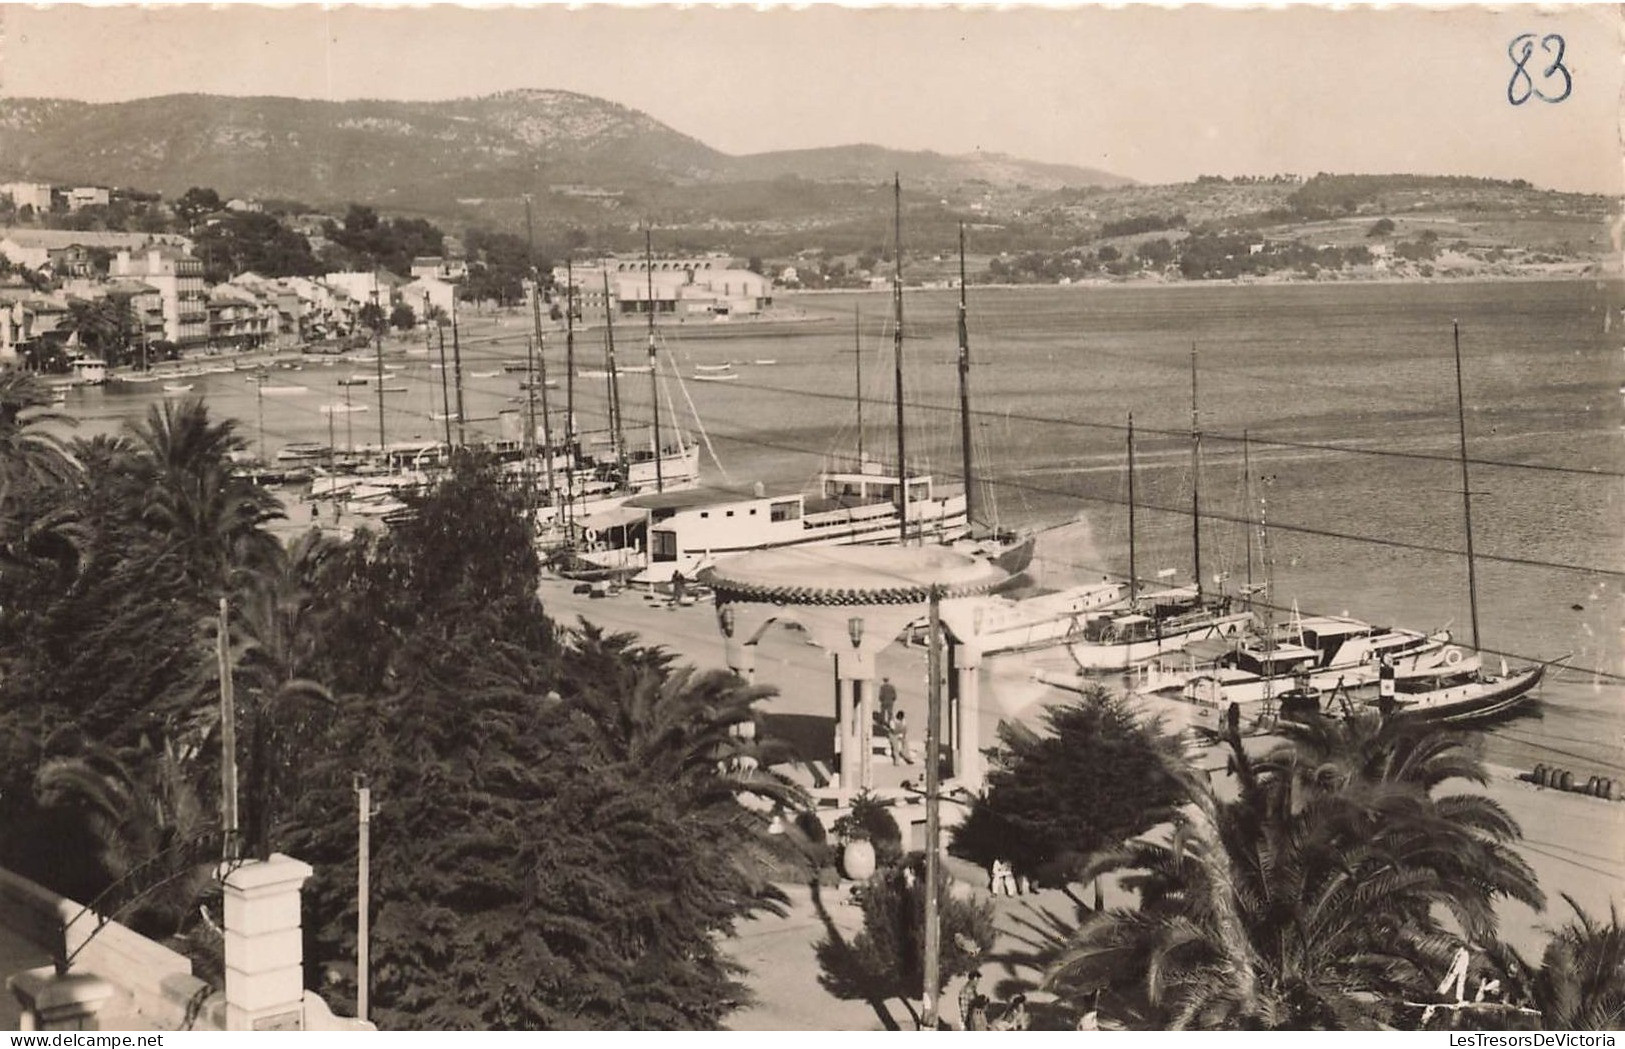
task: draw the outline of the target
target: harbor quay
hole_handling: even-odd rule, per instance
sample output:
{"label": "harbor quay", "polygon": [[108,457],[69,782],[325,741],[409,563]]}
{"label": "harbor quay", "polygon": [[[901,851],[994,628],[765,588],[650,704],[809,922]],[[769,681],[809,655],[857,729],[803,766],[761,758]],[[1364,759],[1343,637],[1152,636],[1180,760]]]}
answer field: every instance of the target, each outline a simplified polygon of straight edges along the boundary
{"label": "harbor quay", "polygon": [[[1524,831],[1516,849],[1535,872],[1548,897],[1542,913],[1511,900],[1499,904],[1502,937],[1527,956],[1537,956],[1551,931],[1570,917],[1562,896],[1567,893],[1589,913],[1606,913],[1625,876],[1625,858],[1611,843],[1625,839],[1625,804],[1543,788],[1518,777],[1526,771],[1491,764],[1488,784],[1451,783],[1452,791],[1482,791],[1507,810]],[[840,1001],[815,987],[813,946],[828,931],[819,907],[850,932],[862,921],[855,907],[842,903],[847,887],[822,889],[818,902],[806,886],[788,886],[792,904],[787,917],[759,916],[745,923],[730,948],[751,971],[747,980],[760,1001],[734,1017],[732,1027],[752,1029],[878,1025],[873,1013],[860,1002]],[[573,581],[546,575],[538,590],[546,614],[565,628],[586,620],[608,631],[636,634],[643,645],[658,646],[702,670],[727,665],[716,608],[707,600],[680,606],[664,594],[627,589],[603,598],[577,592]],[[766,731],[796,745],[805,760],[829,762],[835,725],[830,655],[797,629],[771,628],[757,646],[754,681],[778,692],[760,704]],[[1032,680],[1033,670],[1056,659],[1054,653],[1002,653],[984,659],[979,671],[981,707],[977,734],[985,747],[997,740],[999,723],[1010,718],[1036,727],[1044,706],[1069,702],[1068,694]],[[874,673],[891,679],[916,741],[923,738],[926,719],[927,651],[898,641],[876,653]],[[1058,889],[1044,889],[1018,897],[993,897],[1001,936],[992,953],[1020,945],[1021,931],[1046,913],[1071,920],[1073,902]],[[897,792],[905,781],[918,786],[920,766],[894,766],[886,755],[874,754],[874,782],[878,792]],[[1235,789],[1222,746],[1194,751],[1192,758],[1225,797]],[[987,871],[951,857],[946,862],[963,892],[987,895]],[[1132,906],[1132,897],[1109,881],[1103,889],[1106,906]],[[984,983],[1023,975],[991,964],[984,971]],[[1269,738],[1250,740],[1249,749],[1269,747]],[[954,820],[956,805],[945,805],[944,823]],[[953,985],[943,1000],[953,1002]]]}

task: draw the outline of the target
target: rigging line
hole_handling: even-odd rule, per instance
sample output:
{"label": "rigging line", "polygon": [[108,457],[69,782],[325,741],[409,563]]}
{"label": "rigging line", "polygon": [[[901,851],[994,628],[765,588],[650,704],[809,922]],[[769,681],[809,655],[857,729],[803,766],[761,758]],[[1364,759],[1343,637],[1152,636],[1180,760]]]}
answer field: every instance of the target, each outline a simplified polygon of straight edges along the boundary
{"label": "rigging line", "polygon": [[1502,737],[1518,744],[1535,748],[1576,760],[1613,769],[1625,770],[1625,765],[1618,761],[1581,754],[1525,738],[1505,733],[1499,733]]}
{"label": "rigging line", "polygon": [[[734,483],[722,461],[717,454],[705,424],[693,401],[687,386],[674,362],[673,367],[677,385],[682,394],[708,453],[717,469],[728,485]],[[674,408],[672,414],[675,420],[676,413]]]}
{"label": "rigging line", "polygon": [[[1429,453],[1266,438],[1250,435],[1246,438],[1254,447],[1266,446],[1370,456],[1432,461],[1459,465],[1459,455]],[[1121,424],[1068,419],[1004,410],[972,409],[972,416],[1001,416],[1013,421],[1122,433],[1124,428]],[[1469,465],[1597,477],[1625,477],[1625,470],[1524,463],[1493,459],[1469,458]],[[831,391],[798,390],[746,382],[739,383],[736,388],[825,400],[844,400],[846,395]],[[1174,439],[1189,439],[1189,431],[1137,427],[1137,432]],[[1203,430],[1204,439],[1240,445],[1244,441],[1242,436],[1215,430]],[[958,411],[954,406],[908,402],[906,408],[942,412]]]}
{"label": "rigging line", "polygon": [[[1465,551],[1454,548],[1339,532],[1333,530],[1273,521],[1271,530],[1456,557],[1465,556]],[[1605,576],[1612,578],[1625,578],[1625,570],[1563,563],[1493,554],[1477,553],[1477,561]],[[1122,501],[1104,496],[1095,496],[1064,489],[1005,479],[990,479],[990,484],[1024,493],[1062,497],[1070,500],[1112,506],[1125,505]],[[719,433],[719,439],[736,441],[752,446],[814,455],[811,449],[755,438],[735,437]],[[1168,507],[1140,502],[1138,508],[1166,514],[1190,517],[1190,507]],[[1201,517],[1241,525],[1249,524],[1245,517],[1204,509]]]}
{"label": "rigging line", "polygon": [[1602,869],[1557,853],[1541,848],[1526,841],[1514,843],[1515,847],[1519,845],[1532,852],[1612,879],[1617,878],[1619,873],[1617,870],[1611,871]]}

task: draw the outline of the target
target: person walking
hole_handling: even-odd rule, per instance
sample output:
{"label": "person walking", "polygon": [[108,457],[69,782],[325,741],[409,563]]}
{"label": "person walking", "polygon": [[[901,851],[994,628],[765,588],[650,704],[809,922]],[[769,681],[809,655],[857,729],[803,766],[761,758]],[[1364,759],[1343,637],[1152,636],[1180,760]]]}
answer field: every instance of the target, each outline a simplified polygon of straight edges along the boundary
{"label": "person walking", "polygon": [[897,693],[895,688],[891,683],[889,677],[883,677],[878,693],[879,713],[882,723],[889,726],[892,721],[897,701]]}
{"label": "person walking", "polygon": [[895,714],[891,724],[889,735],[892,761],[894,765],[899,764],[899,758],[911,766],[914,762],[910,749],[905,713],[899,710]]}

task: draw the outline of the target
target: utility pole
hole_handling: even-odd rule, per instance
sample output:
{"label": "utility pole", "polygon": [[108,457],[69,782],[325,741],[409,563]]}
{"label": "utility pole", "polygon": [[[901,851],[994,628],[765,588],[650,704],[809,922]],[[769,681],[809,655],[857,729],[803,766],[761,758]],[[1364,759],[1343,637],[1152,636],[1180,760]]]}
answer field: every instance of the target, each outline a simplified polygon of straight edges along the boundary
{"label": "utility pole", "polygon": [[369,1010],[370,973],[370,819],[372,813],[370,791],[365,774],[357,773],[353,780],[358,799],[358,900],[357,923],[357,969],[356,986],[357,1019],[366,1021]]}
{"label": "utility pole", "polygon": [[457,317],[456,300],[454,295],[452,312],[453,354],[454,381],[456,396],[457,446],[462,447],[466,442],[465,416],[461,364],[459,332]]}
{"label": "utility pole", "polygon": [[256,401],[259,442],[259,458],[262,465],[267,465],[263,403],[263,385],[268,377],[268,373],[257,376],[256,385]]}
{"label": "utility pole", "polygon": [[928,638],[929,642],[925,774],[926,836],[924,918],[923,1001],[922,1017],[924,1030],[936,1030],[939,1003],[941,934],[939,909],[940,845],[940,729],[942,702],[942,665],[940,608],[942,586],[934,583],[929,590]]}
{"label": "utility pole", "polygon": [[336,442],[334,417],[336,404],[330,403],[326,408],[328,419],[329,442],[328,449],[328,469],[330,480],[329,496],[331,497],[336,491]]}
{"label": "utility pole", "polygon": [[238,858],[240,850],[236,761],[236,723],[230,650],[228,602],[223,596],[218,602],[217,653],[219,681],[222,746],[221,774],[222,780],[222,826],[224,837],[224,859],[230,861]]}
{"label": "utility pole", "polygon": [[384,370],[381,344],[384,316],[380,302],[380,295],[375,271],[372,298],[374,309],[374,333],[377,389],[379,452],[380,462],[386,459],[385,434]]}
{"label": "utility pole", "polygon": [[652,450],[654,456],[657,492],[663,491],[663,484],[658,366],[655,333],[655,305],[652,276],[652,231],[646,224],[645,230],[646,238],[645,266],[647,283],[646,304],[648,311],[648,359],[651,377],[652,433]]}
{"label": "utility pole", "polygon": [[347,454],[353,455],[354,451],[353,434],[353,415],[351,399],[351,387],[347,383],[344,387],[345,395],[344,412],[346,420]]}

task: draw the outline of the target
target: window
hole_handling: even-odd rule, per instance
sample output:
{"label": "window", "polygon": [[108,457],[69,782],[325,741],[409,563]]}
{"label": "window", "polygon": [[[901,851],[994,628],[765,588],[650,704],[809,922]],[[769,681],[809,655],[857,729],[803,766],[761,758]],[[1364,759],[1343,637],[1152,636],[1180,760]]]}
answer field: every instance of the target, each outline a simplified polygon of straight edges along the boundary
{"label": "window", "polygon": [[709,517],[709,511],[700,511],[699,516],[700,518],[705,519]]}
{"label": "window", "polygon": [[786,500],[770,504],[770,521],[780,521],[793,520],[799,518],[799,504],[794,500]]}
{"label": "window", "polygon": [[656,530],[651,533],[651,556],[653,561],[674,561],[677,557],[677,540],[674,532],[663,530]]}
{"label": "window", "polygon": [[726,517],[732,518],[735,514],[735,511],[729,509],[726,513]]}

